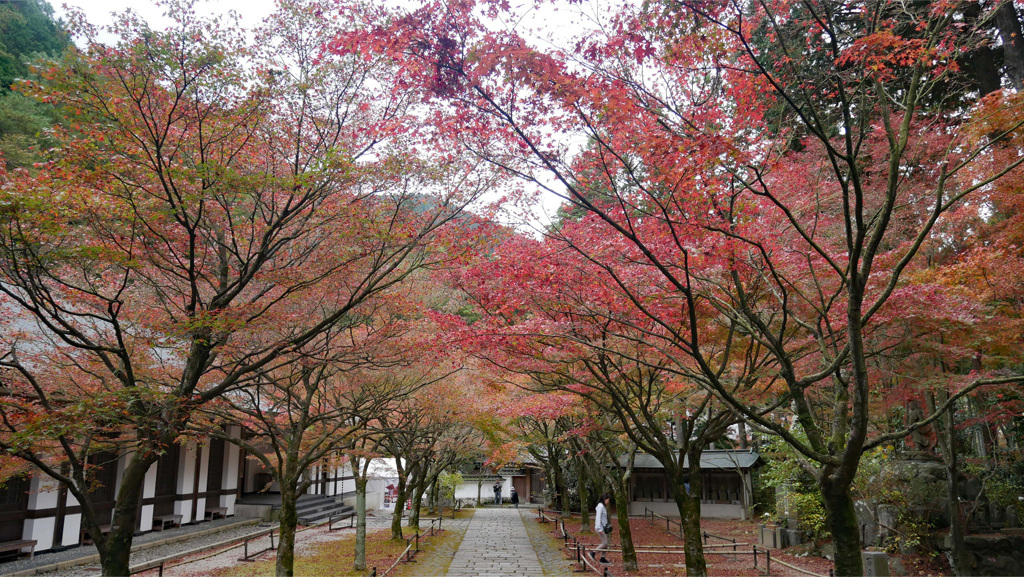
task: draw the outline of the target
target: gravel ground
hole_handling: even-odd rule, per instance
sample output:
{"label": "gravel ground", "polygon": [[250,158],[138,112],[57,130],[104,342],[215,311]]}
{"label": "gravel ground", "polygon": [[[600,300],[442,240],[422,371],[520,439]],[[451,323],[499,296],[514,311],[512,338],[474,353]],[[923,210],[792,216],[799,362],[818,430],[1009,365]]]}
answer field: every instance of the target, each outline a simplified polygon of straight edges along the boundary
{"label": "gravel ground", "polygon": [[[88,556],[95,555],[97,551],[94,545],[85,545],[56,552],[45,552],[37,554],[34,558],[14,560],[0,564],[0,575],[6,575],[34,568],[41,567]],[[151,543],[186,535],[236,524],[247,520],[232,517],[223,519],[178,527],[162,531],[154,531],[134,537],[133,546]],[[148,553],[144,550],[140,550],[133,553],[133,564],[137,556]],[[244,530],[253,531],[252,526],[248,525]]]}
{"label": "gravel ground", "polygon": [[[156,559],[177,555],[231,539],[266,530],[271,524],[248,525],[196,536],[188,539],[132,552],[131,564],[135,565]],[[242,552],[240,546],[228,549],[214,550],[189,555],[186,559],[202,559],[165,572],[166,576],[183,575],[208,575],[212,570],[237,564]],[[95,554],[97,550],[92,546],[83,546],[56,553],[39,554],[32,560],[26,559],[0,564],[0,576],[31,568],[43,566]],[[135,544],[147,543],[177,536],[215,528],[213,523],[200,523],[162,532],[151,532],[134,539]],[[346,535],[351,529],[328,533],[325,526],[298,533],[297,538],[297,547],[300,551],[310,543],[321,542]],[[75,566],[64,570],[42,573],[47,577],[75,577],[85,574],[98,574],[101,568],[98,564]],[[371,512],[367,518],[368,530],[390,528],[391,515],[389,511]],[[261,538],[250,543],[250,549],[266,548],[269,544],[269,538]],[[223,519],[215,523],[222,525],[234,523],[238,519],[228,519],[226,524]]]}
{"label": "gravel ground", "polygon": [[[182,558],[177,565],[164,569],[164,577],[206,577],[220,570],[237,565],[242,553],[241,549],[235,547],[228,549],[200,553]],[[331,541],[349,536],[355,530],[347,528],[339,531],[328,532],[326,525],[321,525],[296,533],[296,555],[312,554],[312,545]],[[367,532],[390,529],[391,516],[389,512],[374,512],[367,515]],[[262,538],[251,543],[250,547],[257,550],[269,546],[269,541]],[[258,559],[271,558],[273,553],[268,552],[255,557]],[[156,575],[155,570],[148,575]]]}

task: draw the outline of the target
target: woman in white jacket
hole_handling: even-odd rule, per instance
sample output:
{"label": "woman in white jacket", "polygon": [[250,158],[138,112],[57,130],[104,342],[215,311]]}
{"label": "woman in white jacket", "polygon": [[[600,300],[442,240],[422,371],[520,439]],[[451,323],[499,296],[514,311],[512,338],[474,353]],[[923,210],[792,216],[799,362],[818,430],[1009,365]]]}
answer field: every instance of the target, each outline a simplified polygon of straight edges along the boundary
{"label": "woman in white jacket", "polygon": [[601,541],[600,545],[591,552],[592,560],[595,556],[595,551],[601,551],[600,563],[610,563],[605,557],[605,552],[609,546],[609,535],[611,527],[609,520],[607,508],[610,502],[610,494],[604,493],[601,497],[596,509],[595,520],[595,531],[600,537]]}

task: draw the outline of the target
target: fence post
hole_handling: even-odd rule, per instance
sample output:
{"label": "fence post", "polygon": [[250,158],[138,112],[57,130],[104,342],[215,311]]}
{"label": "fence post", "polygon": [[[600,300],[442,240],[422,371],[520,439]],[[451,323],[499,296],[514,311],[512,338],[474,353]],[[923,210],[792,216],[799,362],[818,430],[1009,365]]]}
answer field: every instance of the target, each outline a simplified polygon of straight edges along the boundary
{"label": "fence post", "polygon": [[766,550],[765,552],[766,560],[766,575],[770,575],[770,550]]}
{"label": "fence post", "polygon": [[753,561],[755,570],[757,570],[758,566],[757,553],[757,546],[755,545],[753,546],[752,547],[753,557]]}
{"label": "fence post", "polygon": [[708,542],[708,534],[705,530],[703,533],[703,541],[706,546]]}
{"label": "fence post", "polygon": [[418,553],[420,550],[420,535],[417,530],[415,534],[416,546],[416,552]]}

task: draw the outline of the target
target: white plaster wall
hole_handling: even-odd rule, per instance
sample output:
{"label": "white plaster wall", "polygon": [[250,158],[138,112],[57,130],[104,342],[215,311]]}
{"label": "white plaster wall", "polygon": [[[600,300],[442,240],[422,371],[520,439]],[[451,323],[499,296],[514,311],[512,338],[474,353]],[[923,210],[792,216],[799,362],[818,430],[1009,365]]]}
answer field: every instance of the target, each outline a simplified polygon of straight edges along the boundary
{"label": "white plaster wall", "polygon": [[115,496],[120,488],[121,483],[126,467],[128,460],[135,454],[132,450],[118,457],[117,466],[117,472],[115,478]]}
{"label": "white plaster wall", "polygon": [[[210,489],[208,486],[208,478],[210,454],[209,443],[208,438],[204,447],[201,453],[201,461],[199,464],[198,492],[203,493]],[[207,497],[199,497],[197,500],[196,515],[200,520],[205,518],[205,514]]]}
{"label": "white plaster wall", "polygon": [[[466,481],[456,488],[455,499],[470,500],[476,500],[478,495],[478,483],[475,481]],[[493,480],[483,482],[479,489],[479,494],[482,503],[494,503]],[[511,492],[512,483],[510,478],[504,478],[502,482],[502,490],[501,494],[503,502],[507,503]]]}
{"label": "white plaster wall", "polygon": [[[80,541],[81,522],[82,516],[80,513],[65,515],[63,533],[61,537],[61,545],[66,546],[77,545]],[[68,499],[69,505],[73,498],[69,494]]]}
{"label": "white plaster wall", "polygon": [[221,496],[220,501],[220,506],[227,508],[227,512],[226,515],[235,515],[235,504],[237,499],[237,495],[233,494]]}
{"label": "white plaster wall", "polygon": [[208,444],[203,448],[199,476],[199,483],[198,492],[202,493],[210,489],[208,486],[208,477],[210,453],[209,446]]}
{"label": "white plaster wall", "polygon": [[[180,458],[177,475],[176,486],[176,494],[181,495],[191,495],[194,485],[196,461],[196,445],[190,441],[180,452]],[[181,524],[191,523],[192,519],[192,498],[184,497],[174,503],[174,513],[182,516]]]}
{"label": "white plaster wall", "polygon": [[[237,489],[239,473],[239,447],[230,443],[226,443],[225,448],[225,457],[226,461],[222,478],[222,485],[221,489]],[[228,508],[227,515],[234,515],[234,508],[236,497],[235,493],[228,495],[222,495],[219,500],[219,506]],[[240,427],[236,426],[232,426],[228,427],[228,434],[235,436],[240,435]]]}
{"label": "white plaster wall", "polygon": [[[144,478],[143,490],[142,494],[144,499],[155,497],[156,484],[158,472],[158,463],[153,463],[148,470]],[[142,531],[152,530],[155,505],[143,505],[140,516],[140,527]]]}
{"label": "white plaster wall", "polygon": [[[344,478],[352,475],[347,465],[342,465],[332,468],[332,477],[336,479],[329,484],[329,490],[331,495],[336,496],[344,495],[346,482]],[[354,490],[354,484],[350,483],[350,484]]]}
{"label": "white plaster wall", "polygon": [[[475,482],[471,483],[466,482],[460,485],[456,488],[455,497],[456,499],[469,500],[475,500],[477,497],[477,485]],[[488,496],[493,501],[493,493],[488,485],[484,485],[481,489],[480,496],[486,502]]]}
{"label": "white plaster wall", "polygon": [[23,528],[23,539],[37,540],[35,550],[38,551],[49,549],[53,546],[53,538],[55,527],[56,517],[47,517],[38,519],[26,519]]}
{"label": "white plaster wall", "polygon": [[[28,506],[28,510],[52,509],[57,507],[59,495],[59,485],[55,480],[49,477],[35,477],[30,480]],[[53,539],[56,520],[56,516],[33,519],[25,519],[23,526],[22,539],[37,540],[36,550],[41,551],[53,547]]]}
{"label": "white plaster wall", "polygon": [[59,494],[59,485],[55,480],[49,477],[35,477],[30,480],[28,507],[29,510],[34,510],[56,508],[57,506]]}
{"label": "white plaster wall", "polygon": [[306,490],[306,494],[319,494],[321,487],[320,478],[321,476],[322,466],[313,466],[309,468],[308,473],[313,482]]}
{"label": "white plaster wall", "polygon": [[708,518],[742,519],[744,514],[744,510],[741,504],[702,503],[701,508],[701,518]]}
{"label": "white plaster wall", "polygon": [[366,490],[367,494],[366,499],[366,504],[367,510],[380,510],[384,509],[384,496],[386,492],[385,486],[391,483],[388,479],[368,479]]}

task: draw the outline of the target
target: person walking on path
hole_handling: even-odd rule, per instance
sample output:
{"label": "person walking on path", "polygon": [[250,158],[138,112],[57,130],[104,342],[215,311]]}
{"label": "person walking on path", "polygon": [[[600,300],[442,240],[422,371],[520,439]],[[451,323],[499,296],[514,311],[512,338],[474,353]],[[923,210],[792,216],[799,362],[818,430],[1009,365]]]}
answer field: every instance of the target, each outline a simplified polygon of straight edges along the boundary
{"label": "person walking on path", "polygon": [[610,562],[605,558],[605,552],[609,547],[609,535],[612,530],[612,526],[609,521],[607,509],[610,502],[610,494],[606,493],[601,496],[596,508],[595,521],[595,531],[600,536],[601,542],[591,553],[591,557],[593,560],[596,551],[601,551],[601,557],[599,562],[606,564]]}
{"label": "person walking on path", "polygon": [[514,487],[510,491],[510,501],[516,509],[518,509],[519,499],[518,493]]}
{"label": "person walking on path", "polygon": [[502,505],[502,498],[501,494],[502,492],[502,488],[501,481],[495,481],[493,486],[494,496],[494,505]]}

